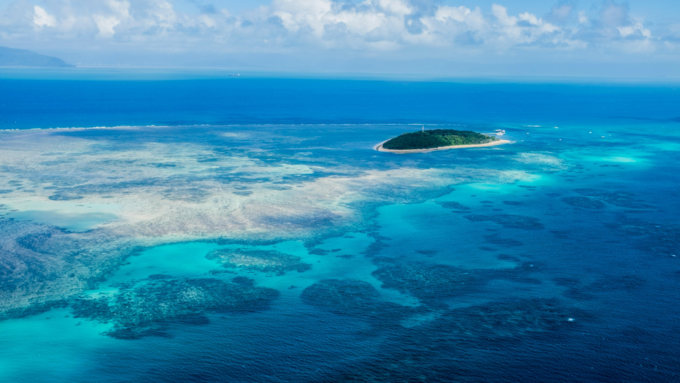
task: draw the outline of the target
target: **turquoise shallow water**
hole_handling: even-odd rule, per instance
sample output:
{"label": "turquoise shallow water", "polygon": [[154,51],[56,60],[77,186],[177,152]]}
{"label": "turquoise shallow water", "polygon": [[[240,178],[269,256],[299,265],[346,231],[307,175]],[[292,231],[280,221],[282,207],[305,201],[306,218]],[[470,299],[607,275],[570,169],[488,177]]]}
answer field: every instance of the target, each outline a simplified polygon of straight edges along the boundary
{"label": "turquoise shallow water", "polygon": [[107,279],[107,284],[115,284],[133,280],[140,280],[145,279],[152,275],[161,274],[165,274],[174,275],[182,277],[198,277],[206,275],[210,270],[214,270],[218,265],[216,262],[206,259],[205,256],[210,251],[218,247],[214,244],[202,243],[188,243],[162,246],[152,248],[130,259],[128,264],[120,268],[115,275]]}
{"label": "turquoise shallow water", "polygon": [[2,341],[3,357],[0,363],[0,370],[5,379],[24,381],[62,381],[70,379],[75,371],[87,370],[90,366],[88,360],[81,356],[88,355],[99,355],[105,348],[113,347],[120,342],[114,339],[102,337],[101,333],[109,329],[110,325],[84,321],[77,318],[73,318],[70,310],[56,309],[45,314],[33,316],[27,318],[7,320],[2,324],[3,332]]}
{"label": "turquoise shallow water", "polygon": [[[16,382],[160,382],[525,381],[586,381],[677,382],[680,335],[677,289],[680,282],[677,176],[680,142],[673,106],[674,88],[638,88],[519,86],[411,84],[414,93],[457,98],[488,96],[489,102],[466,111],[458,121],[453,109],[438,111],[438,126],[478,130],[504,128],[512,144],[490,148],[403,155],[374,152],[371,146],[399,133],[420,128],[421,112],[395,111],[382,99],[374,103],[375,114],[328,94],[367,90],[386,97],[404,85],[319,83],[325,111],[336,111],[333,123],[323,124],[304,105],[286,115],[277,108],[268,110],[280,123],[212,125],[174,124],[156,127],[0,132],[0,308],[0,380]],[[77,118],[81,122],[102,119],[102,125],[122,125],[117,113],[131,107],[121,96],[116,107],[104,113],[104,106]],[[166,83],[129,86],[147,92],[186,87],[217,89],[213,83]],[[310,97],[310,84],[290,82],[292,95]],[[82,85],[66,83],[44,84],[80,95]],[[157,118],[157,105],[151,101],[146,119],[130,121],[141,125]],[[41,122],[12,108],[12,115],[27,126]],[[503,98],[514,91],[527,104],[544,108],[518,108],[519,100]],[[258,108],[243,110],[244,120]],[[264,101],[282,105],[269,95]]]}

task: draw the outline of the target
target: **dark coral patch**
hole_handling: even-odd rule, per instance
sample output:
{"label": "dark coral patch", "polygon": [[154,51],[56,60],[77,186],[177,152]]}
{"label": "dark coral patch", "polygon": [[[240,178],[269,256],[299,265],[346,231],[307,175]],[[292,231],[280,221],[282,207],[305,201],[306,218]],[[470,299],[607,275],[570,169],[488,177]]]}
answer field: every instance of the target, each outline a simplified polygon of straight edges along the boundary
{"label": "dark coral patch", "polygon": [[234,249],[222,249],[215,250],[206,255],[206,258],[220,262],[223,267],[233,269],[242,269],[270,273],[275,273],[278,275],[283,275],[287,272],[292,271],[303,272],[311,269],[311,265],[301,262],[301,258],[299,257],[275,251],[249,250]]}
{"label": "dark coral patch", "polygon": [[64,201],[79,200],[84,198],[82,196],[72,195],[55,194],[48,197],[50,200],[57,201]]}
{"label": "dark coral patch", "polygon": [[436,250],[416,250],[416,253],[428,256],[429,257],[431,257],[438,253],[438,251]]}
{"label": "dark coral patch", "polygon": [[649,254],[677,258],[680,254],[678,250],[680,247],[680,225],[668,224],[658,224],[647,222],[640,220],[623,217],[609,226],[625,234],[629,239],[633,240],[638,248]]}
{"label": "dark coral patch", "polygon": [[415,331],[404,329],[399,338],[399,347],[394,347],[394,341],[385,343],[374,358],[359,361],[350,367],[343,366],[342,370],[322,381],[335,382],[434,382],[467,381],[474,382],[507,380],[504,371],[497,375],[490,369],[486,371],[474,365],[478,350],[494,350],[495,354],[502,354],[505,346],[510,347],[521,339],[547,337],[554,342],[561,336],[567,336],[569,332],[580,328],[580,323],[591,319],[591,315],[583,311],[566,306],[557,300],[527,299],[508,299],[507,301],[495,302],[460,309],[448,310],[435,319],[420,326]]}
{"label": "dark coral patch", "polygon": [[462,295],[476,289],[482,282],[472,271],[447,265],[420,263],[410,263],[404,264],[384,263],[371,274],[383,283],[382,287],[396,290],[402,293],[414,296],[421,300],[439,304],[440,298]]}
{"label": "dark coral patch", "polygon": [[539,230],[544,228],[537,218],[519,215],[501,214],[496,215],[468,215],[464,217],[473,222],[483,222],[490,221],[501,225],[506,228],[529,230]]}
{"label": "dark coral patch", "polygon": [[643,286],[647,281],[634,275],[625,275],[623,276],[606,276],[586,285],[582,285],[578,280],[570,278],[559,278],[554,281],[559,285],[569,287],[566,291],[564,295],[569,298],[577,300],[592,300],[597,298],[597,293],[605,293],[615,291],[632,291],[638,289]]}
{"label": "dark coral patch", "polygon": [[494,302],[477,306],[451,310],[441,317],[441,321],[445,323],[451,334],[464,337],[488,338],[508,338],[521,336],[533,333],[550,332],[571,325],[570,318],[579,317],[577,310],[569,309],[560,304],[558,300],[528,299],[517,299],[512,301]]}
{"label": "dark coral patch", "polygon": [[597,198],[602,200],[605,202],[615,206],[636,209],[646,209],[651,207],[649,205],[635,199],[632,194],[623,192],[611,192],[595,189],[576,189],[575,192],[583,196]]}
{"label": "dark coral patch", "polygon": [[624,291],[631,291],[641,287],[647,282],[643,279],[634,275],[626,275],[622,276],[608,276],[601,278],[589,285],[588,289],[595,292]]}
{"label": "dark coral patch", "polygon": [[437,201],[436,203],[438,204],[444,208],[448,209],[461,210],[470,210],[470,208],[461,204],[457,202],[451,201]]}
{"label": "dark coral patch", "polygon": [[372,285],[364,281],[349,279],[340,280],[336,279],[329,279],[320,281],[302,291],[301,299],[305,303],[337,314],[361,317],[366,319],[397,320],[411,309],[389,302],[382,301],[379,293]]}
{"label": "dark coral patch", "polygon": [[212,312],[251,311],[266,308],[269,302],[279,296],[276,290],[253,286],[252,281],[237,280],[230,284],[214,278],[186,279],[178,279],[167,277],[159,277],[143,281],[133,286],[125,286],[112,296],[106,296],[92,299],[85,296],[72,302],[74,317],[112,323],[115,327],[106,334],[112,337],[126,339],[133,339],[153,335],[164,335],[168,324],[178,322],[185,324],[206,324],[203,313]]}
{"label": "dark coral patch", "polygon": [[487,243],[499,246],[506,248],[523,246],[522,242],[515,240],[506,238],[502,238],[497,234],[493,235],[489,235],[484,237]]}
{"label": "dark coral patch", "polygon": [[324,249],[314,249],[310,251],[309,250],[309,254],[320,255],[325,255],[329,253],[329,251]]}
{"label": "dark coral patch", "polygon": [[603,209],[607,206],[600,200],[594,199],[587,197],[565,197],[560,199],[565,203],[571,206],[580,208],[589,209]]}

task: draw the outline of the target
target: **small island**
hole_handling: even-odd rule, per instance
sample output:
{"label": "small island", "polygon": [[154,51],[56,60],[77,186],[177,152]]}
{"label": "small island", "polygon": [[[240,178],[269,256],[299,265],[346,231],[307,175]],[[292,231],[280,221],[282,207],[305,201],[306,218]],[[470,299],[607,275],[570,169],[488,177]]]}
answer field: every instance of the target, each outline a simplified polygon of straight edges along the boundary
{"label": "small island", "polygon": [[379,151],[398,153],[411,153],[460,148],[468,148],[492,146],[509,143],[510,141],[498,139],[497,137],[480,133],[469,131],[463,131],[448,129],[421,130],[422,131],[406,133],[386,141],[377,145],[375,149]]}

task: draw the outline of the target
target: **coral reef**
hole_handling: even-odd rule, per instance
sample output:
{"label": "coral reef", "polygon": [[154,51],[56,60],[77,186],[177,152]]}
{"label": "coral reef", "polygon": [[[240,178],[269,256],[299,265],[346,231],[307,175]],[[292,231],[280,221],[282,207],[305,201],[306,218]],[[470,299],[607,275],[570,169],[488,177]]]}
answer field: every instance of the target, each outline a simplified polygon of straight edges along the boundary
{"label": "coral reef", "polygon": [[539,222],[537,218],[519,215],[501,214],[496,215],[468,215],[464,217],[473,222],[484,222],[488,221],[496,223],[506,228],[514,229],[533,230],[539,230],[544,228],[543,224]]}
{"label": "coral reef", "polygon": [[179,279],[161,275],[156,275],[138,283],[132,283],[123,286],[114,294],[96,298],[84,297],[75,300],[71,305],[74,313],[74,317],[112,323],[114,327],[106,334],[112,337],[126,339],[133,339],[150,335],[164,335],[169,322],[178,321],[185,323],[204,324],[206,320],[200,319],[203,313],[237,311],[244,312],[266,308],[268,302],[278,297],[278,291],[254,286],[252,282],[243,277],[234,279],[231,283],[212,278],[188,279]]}
{"label": "coral reef", "polygon": [[292,271],[303,272],[311,269],[311,265],[301,262],[299,257],[275,251],[249,250],[234,249],[221,249],[210,252],[206,257],[209,259],[218,261],[226,268],[251,270],[279,275],[283,275],[287,272]]}
{"label": "coral reef", "polygon": [[604,209],[605,205],[602,201],[595,199],[587,197],[565,197],[560,200],[565,203],[571,206],[580,208],[589,209]]}

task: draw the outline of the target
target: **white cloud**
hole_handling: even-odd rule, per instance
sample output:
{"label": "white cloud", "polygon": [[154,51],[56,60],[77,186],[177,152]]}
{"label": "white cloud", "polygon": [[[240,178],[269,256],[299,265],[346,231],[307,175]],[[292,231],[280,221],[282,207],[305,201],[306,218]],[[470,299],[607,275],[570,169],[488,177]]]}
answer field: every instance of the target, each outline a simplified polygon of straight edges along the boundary
{"label": "white cloud", "polygon": [[628,37],[632,35],[638,34],[646,38],[651,38],[651,30],[645,29],[642,23],[637,23],[634,25],[630,25],[617,28],[623,38]]}
{"label": "white cloud", "polygon": [[[457,7],[441,6],[435,14],[435,19],[441,22],[446,22],[449,20],[453,20],[459,22],[465,22],[467,17],[472,14],[472,11],[468,8],[461,6]],[[479,8],[477,8],[477,12],[479,13]]]}
{"label": "white cloud", "polygon": [[48,14],[46,10],[39,6],[34,6],[34,13],[33,22],[37,28],[41,28],[46,26],[50,27],[54,27],[56,24],[56,20],[54,16]]}
{"label": "white cloud", "polygon": [[388,14],[401,16],[411,14],[413,10],[406,2],[399,0],[377,0],[376,2],[377,8],[382,10]]}
{"label": "white cloud", "polygon": [[93,15],[93,17],[99,30],[99,34],[101,37],[108,38],[112,37],[115,33],[114,29],[121,21],[114,16]]}
{"label": "white cloud", "polygon": [[[51,0],[43,7],[34,4],[39,0],[18,0],[4,9],[0,9],[0,37],[7,40],[73,42],[86,49],[91,44],[100,48],[104,38],[112,46],[125,43],[125,49],[180,51],[201,50],[239,52],[256,52],[329,49],[367,54],[383,51],[414,51],[454,55],[483,53],[494,54],[517,50],[547,51],[558,50],[601,49],[626,53],[640,52],[640,46],[676,51],[677,39],[667,38],[663,40],[654,36],[674,36],[678,33],[657,31],[648,27],[645,21],[631,17],[628,5],[606,0],[598,10],[577,9],[577,3],[571,0],[558,0],[543,16],[528,12],[511,13],[501,4],[495,4],[489,9],[443,5],[433,0],[364,0],[360,3],[337,0],[274,0],[269,4],[236,15],[212,5],[203,5],[199,14],[178,12],[173,5],[173,0]],[[31,20],[24,16],[28,11]]]}

